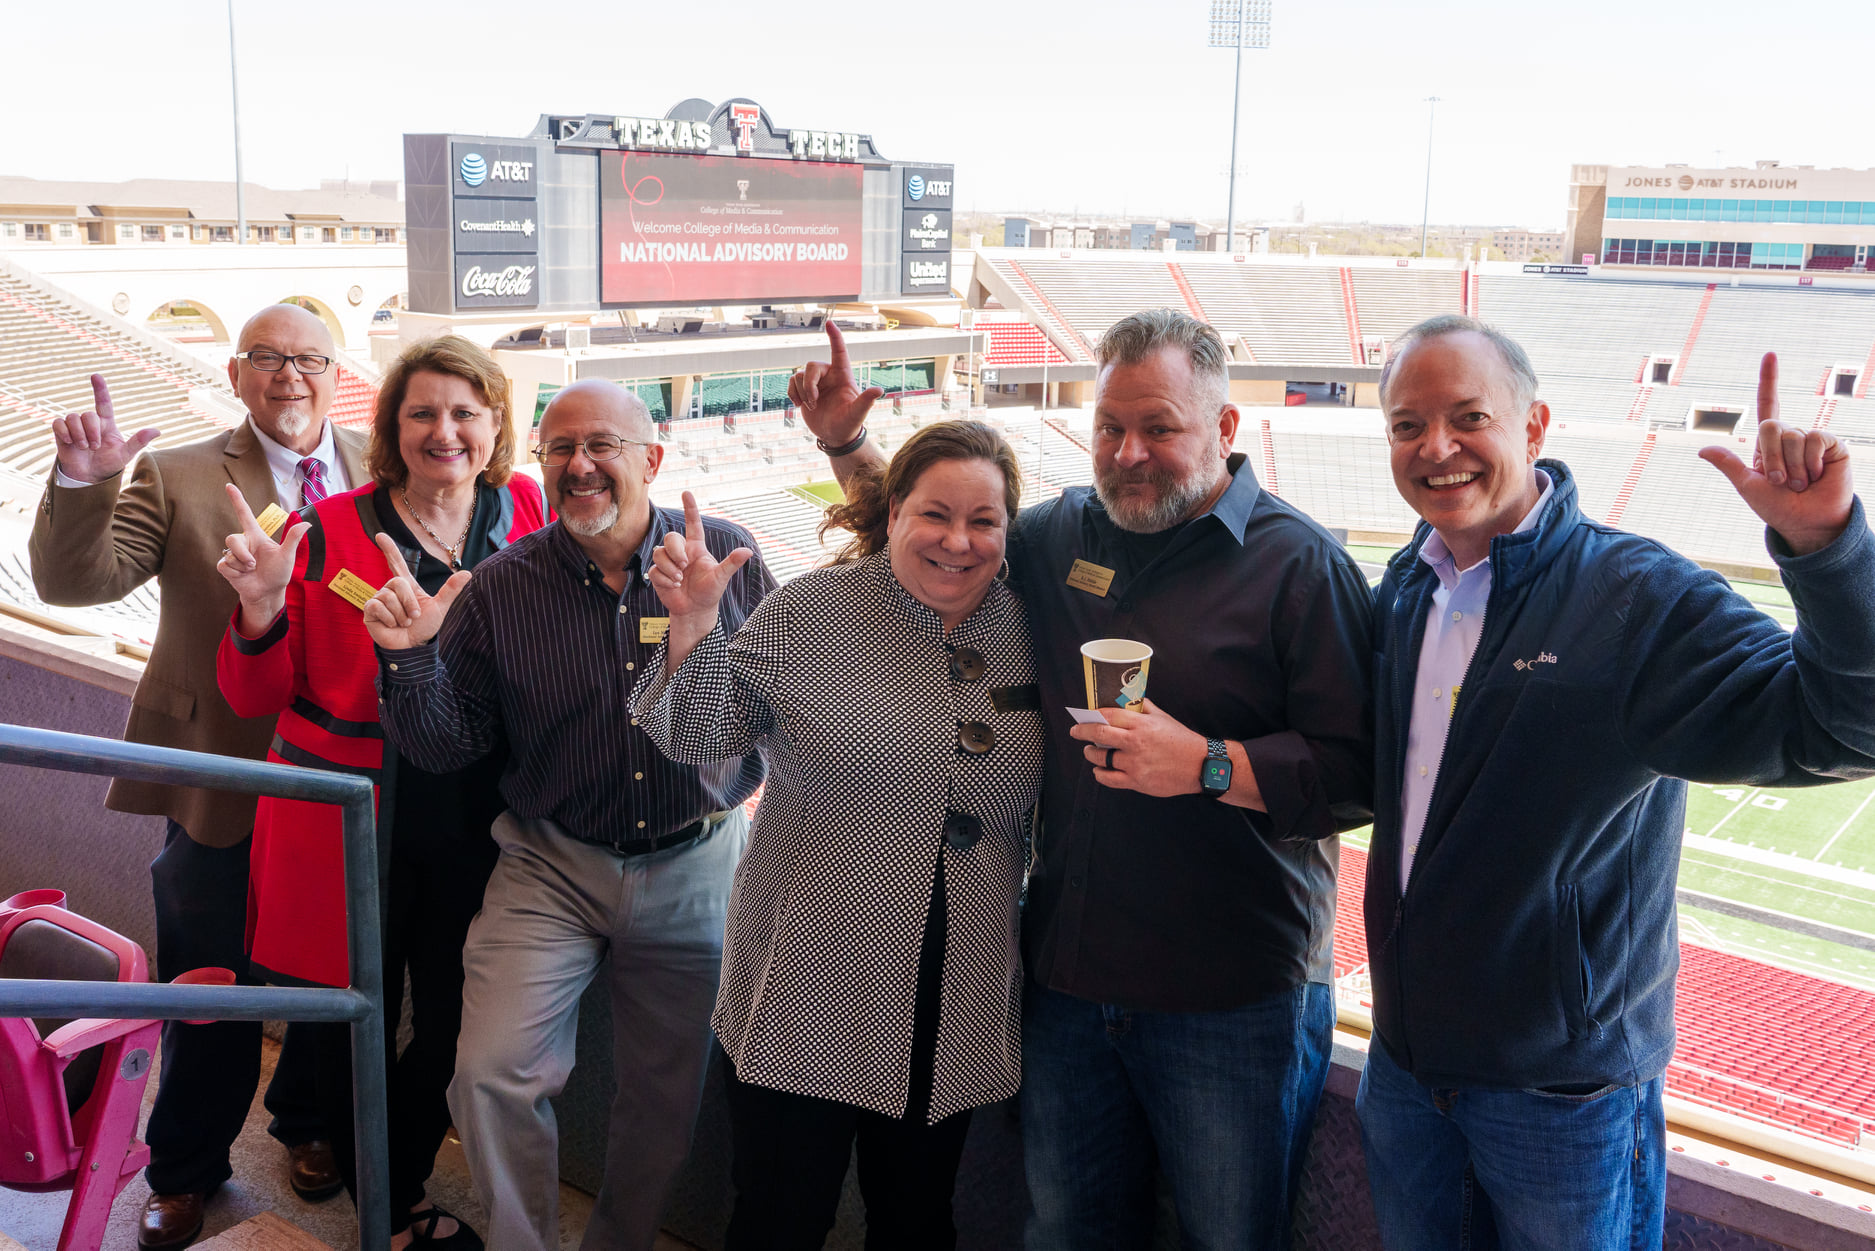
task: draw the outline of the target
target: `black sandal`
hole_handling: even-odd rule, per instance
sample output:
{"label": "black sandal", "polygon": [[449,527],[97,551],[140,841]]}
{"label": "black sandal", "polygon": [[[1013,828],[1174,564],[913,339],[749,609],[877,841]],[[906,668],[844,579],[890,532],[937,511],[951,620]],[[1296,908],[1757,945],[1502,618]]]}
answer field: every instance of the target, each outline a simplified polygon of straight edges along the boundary
{"label": "black sandal", "polygon": [[[412,1246],[424,1246],[452,1251],[484,1251],[484,1241],[460,1218],[438,1206],[434,1205],[420,1212],[412,1213],[408,1229],[412,1236]],[[436,1223],[443,1218],[454,1219],[458,1225],[457,1231],[445,1237],[437,1238],[433,1233]]]}

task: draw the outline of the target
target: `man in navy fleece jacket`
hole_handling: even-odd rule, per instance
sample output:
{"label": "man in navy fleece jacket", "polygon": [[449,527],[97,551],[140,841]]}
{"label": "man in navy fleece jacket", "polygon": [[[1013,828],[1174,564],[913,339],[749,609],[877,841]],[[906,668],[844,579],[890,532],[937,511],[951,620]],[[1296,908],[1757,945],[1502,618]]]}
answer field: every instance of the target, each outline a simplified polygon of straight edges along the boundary
{"label": "man in navy fleece jacket", "polygon": [[1527,357],[1513,341],[1466,317],[1439,317],[1406,332],[1381,378],[1395,484],[1426,523],[1390,564],[1376,599],[1376,798],[1365,907],[1376,1024],[1358,1103],[1377,1218],[1389,1251],[1441,1248],[1659,1248],[1665,1185],[1661,1076],[1674,1048],[1675,888],[1687,780],[1784,786],[1810,785],[1875,773],[1875,541],[1852,487],[1847,448],[1826,431],[1793,429],[1777,421],[1775,356],[1763,358],[1755,464],[1715,447],[1702,452],[1767,525],[1767,544],[1797,607],[1799,628],[1788,634],[1722,581],[1659,544],[1583,517],[1568,467],[1539,457],[1549,418]]}

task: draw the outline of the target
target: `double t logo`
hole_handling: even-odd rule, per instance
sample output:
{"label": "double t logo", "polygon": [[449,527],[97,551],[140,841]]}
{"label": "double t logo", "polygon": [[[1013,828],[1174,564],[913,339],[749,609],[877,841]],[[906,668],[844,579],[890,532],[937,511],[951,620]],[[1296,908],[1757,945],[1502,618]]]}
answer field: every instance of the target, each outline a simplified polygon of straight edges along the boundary
{"label": "double t logo", "polygon": [[760,118],[760,109],[756,104],[731,104],[731,121],[737,132],[736,146],[738,151],[746,153],[753,151],[753,131]]}

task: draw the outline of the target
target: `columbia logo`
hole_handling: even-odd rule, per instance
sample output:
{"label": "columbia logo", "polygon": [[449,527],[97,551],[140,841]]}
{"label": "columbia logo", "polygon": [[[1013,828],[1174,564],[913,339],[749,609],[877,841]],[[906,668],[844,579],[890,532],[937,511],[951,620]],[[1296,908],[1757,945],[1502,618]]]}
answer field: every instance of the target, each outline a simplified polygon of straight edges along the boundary
{"label": "columbia logo", "polygon": [[1557,664],[1557,659],[1552,653],[1542,652],[1538,657],[1532,660],[1517,659],[1514,663],[1514,668],[1520,671],[1531,669],[1540,664]]}

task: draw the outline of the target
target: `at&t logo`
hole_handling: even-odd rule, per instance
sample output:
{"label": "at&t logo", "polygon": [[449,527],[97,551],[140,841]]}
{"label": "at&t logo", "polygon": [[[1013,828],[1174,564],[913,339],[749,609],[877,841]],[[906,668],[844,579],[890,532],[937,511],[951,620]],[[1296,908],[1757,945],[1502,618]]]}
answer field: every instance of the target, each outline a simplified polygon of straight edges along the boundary
{"label": "at&t logo", "polygon": [[913,174],[907,184],[907,193],[914,202],[922,200],[926,190],[925,180],[919,175]]}
{"label": "at&t logo", "polygon": [[460,175],[464,183],[471,188],[478,187],[487,179],[487,167],[483,157],[478,153],[471,152],[465,155],[460,164]]}

